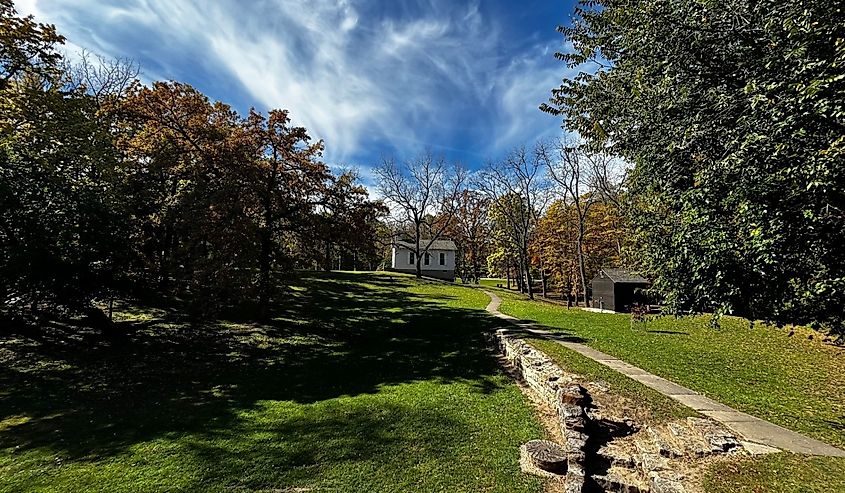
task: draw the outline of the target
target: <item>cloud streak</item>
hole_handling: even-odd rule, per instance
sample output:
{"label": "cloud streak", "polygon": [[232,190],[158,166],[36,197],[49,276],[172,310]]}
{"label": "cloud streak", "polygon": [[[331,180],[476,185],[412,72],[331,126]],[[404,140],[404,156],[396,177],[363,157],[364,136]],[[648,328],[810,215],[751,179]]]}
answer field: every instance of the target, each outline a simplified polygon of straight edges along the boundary
{"label": "cloud streak", "polygon": [[437,0],[398,2],[315,0],[258,0],[246,3],[234,0],[205,1],[125,0],[116,5],[108,0],[18,0],[18,9],[54,24],[75,44],[105,55],[135,58],[149,78],[179,79],[193,84],[213,97],[229,102],[242,110],[252,105],[264,110],[277,107],[289,109],[295,122],[307,127],[315,137],[326,139],[329,160],[372,165],[385,153],[409,154],[428,148],[465,161],[479,162],[523,141],[558,131],[559,122],[536,109],[560,80],[564,67],[552,59],[547,46],[557,40],[554,21],[532,29],[542,29],[545,41],[522,48],[501,9],[484,9],[481,4]]}

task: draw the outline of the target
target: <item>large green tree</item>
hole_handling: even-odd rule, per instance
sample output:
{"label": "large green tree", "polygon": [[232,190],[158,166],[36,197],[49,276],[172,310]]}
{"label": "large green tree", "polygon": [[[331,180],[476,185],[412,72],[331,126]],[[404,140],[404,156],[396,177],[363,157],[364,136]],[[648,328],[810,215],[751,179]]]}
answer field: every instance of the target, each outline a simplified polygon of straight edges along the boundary
{"label": "large green tree", "polygon": [[548,201],[548,182],[544,171],[548,166],[539,144],[530,150],[524,146],[513,149],[505,158],[497,162],[491,162],[475,176],[475,188],[490,200],[489,212],[496,249],[501,255],[496,255],[497,262],[504,258],[516,257],[517,285],[533,299],[534,295],[533,280],[529,247],[535,234],[537,220],[543,212]]}
{"label": "large green tree", "polygon": [[115,289],[128,259],[122,196],[117,186],[121,180],[119,160],[110,129],[113,115],[106,114],[86,86],[72,84],[54,47],[63,41],[52,26],[37,24],[30,18],[18,18],[10,2],[0,0],[0,287],[0,303],[35,308],[48,306],[77,309],[89,308],[92,298],[107,295]]}
{"label": "large green tree", "polygon": [[562,83],[543,110],[562,116],[568,129],[579,132],[593,146],[609,150],[636,164],[630,180],[630,219],[639,247],[636,256],[672,309],[732,313],[784,322],[818,323],[841,333],[844,321],[841,303],[845,289],[845,100],[845,20],[841,6],[817,0],[710,1],[712,0],[582,1],[571,26],[560,28],[572,48],[558,57],[573,67],[593,67]]}

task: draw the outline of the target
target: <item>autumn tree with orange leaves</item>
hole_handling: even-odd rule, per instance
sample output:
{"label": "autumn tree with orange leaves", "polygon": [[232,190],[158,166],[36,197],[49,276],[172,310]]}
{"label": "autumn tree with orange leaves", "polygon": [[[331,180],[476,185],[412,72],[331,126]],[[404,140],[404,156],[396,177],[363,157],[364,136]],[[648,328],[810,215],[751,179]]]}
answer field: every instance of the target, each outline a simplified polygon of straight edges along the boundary
{"label": "autumn tree with orange leaves", "polygon": [[96,59],[86,55],[75,65],[65,61],[55,47],[64,41],[54,28],[18,16],[9,0],[0,0],[0,130],[0,305],[22,315],[57,310],[96,313],[95,301],[126,295],[179,295],[196,315],[231,305],[257,302],[265,313],[286,273],[298,266],[314,266],[319,258],[313,245],[326,240],[354,257],[371,258],[377,255],[375,232],[384,206],[370,200],[354,174],[335,175],[323,158],[324,142],[313,140],[305,128],[293,125],[286,110],[273,110],[265,114],[252,110],[244,117],[223,102],[212,100],[188,84],[171,81],[144,85],[137,80],[137,67],[129,61]]}

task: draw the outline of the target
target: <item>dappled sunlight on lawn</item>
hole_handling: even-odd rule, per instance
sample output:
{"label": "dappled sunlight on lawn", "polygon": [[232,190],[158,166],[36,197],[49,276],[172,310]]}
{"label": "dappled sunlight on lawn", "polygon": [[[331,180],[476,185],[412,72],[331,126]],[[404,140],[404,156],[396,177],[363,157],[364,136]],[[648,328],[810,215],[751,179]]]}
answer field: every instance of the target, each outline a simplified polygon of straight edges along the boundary
{"label": "dappled sunlight on lawn", "polygon": [[[73,326],[55,326],[34,336],[23,331],[3,336],[0,409],[0,489],[69,490],[81,484],[105,485],[112,491],[132,490],[135,482],[150,490],[312,487],[349,491],[419,482],[422,490],[463,489],[469,491],[510,484],[504,491],[534,491],[538,483],[517,474],[517,445],[542,433],[516,386],[501,374],[482,334],[497,323],[482,310],[487,297],[475,290],[421,282],[402,276],[342,273],[301,277],[287,302],[280,303],[265,323],[236,315],[192,325],[171,312],[159,310],[149,319],[139,307],[122,310],[128,320],[154,320],[117,341]],[[466,459],[483,448],[483,456]]]}

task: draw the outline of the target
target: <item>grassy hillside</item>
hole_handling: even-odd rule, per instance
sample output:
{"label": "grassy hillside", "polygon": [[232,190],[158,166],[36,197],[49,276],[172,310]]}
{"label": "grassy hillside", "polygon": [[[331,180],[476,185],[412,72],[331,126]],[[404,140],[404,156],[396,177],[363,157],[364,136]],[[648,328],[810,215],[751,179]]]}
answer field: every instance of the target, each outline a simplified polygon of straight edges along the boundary
{"label": "grassy hillside", "polygon": [[488,299],[483,293],[466,288],[417,282],[408,277],[368,274],[332,274],[302,277],[267,324],[233,316],[191,327],[175,309],[125,306],[119,316],[137,328],[128,339],[114,340],[80,327],[55,325],[36,332],[7,329],[0,338],[0,491],[55,491],[464,491],[536,492],[542,484],[518,472],[518,446],[544,434],[530,407],[512,381],[501,373],[485,346],[482,334],[492,321],[482,310]]}
{"label": "grassy hillside", "polygon": [[743,411],[840,447],[845,446],[845,389],[837,377],[845,372],[845,350],[823,343],[818,334],[806,329],[780,329],[759,323],[751,327],[747,320],[724,316],[718,329],[710,328],[709,317],[657,318],[632,326],[630,316],[623,314],[601,314],[525,299],[498,289],[503,299],[502,312],[523,319],[532,320],[557,329],[582,342],[651,372],[686,386]]}

